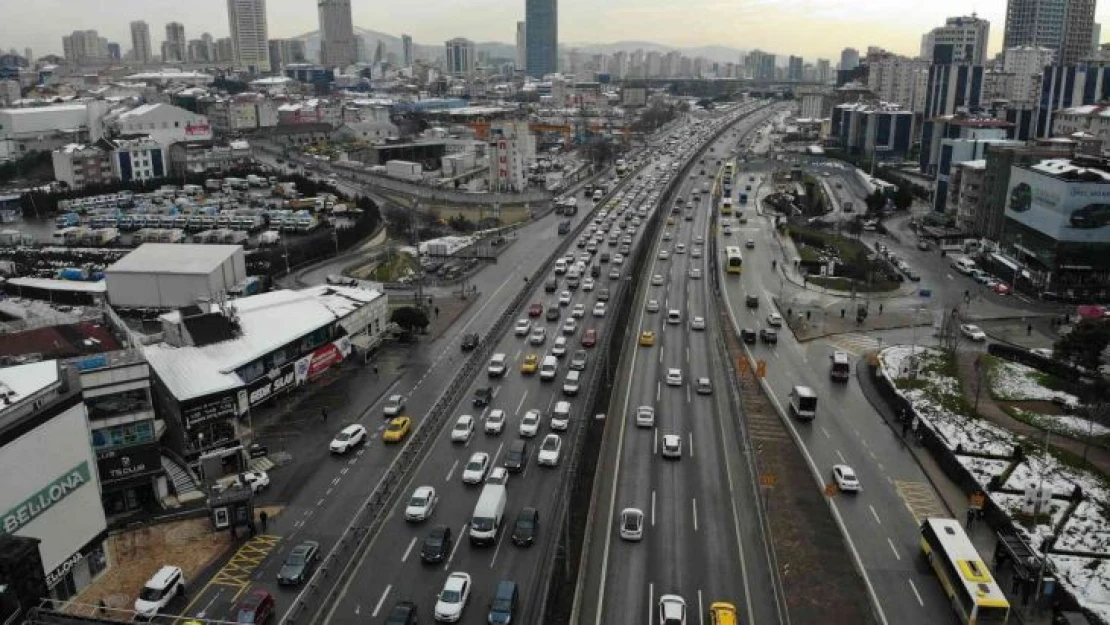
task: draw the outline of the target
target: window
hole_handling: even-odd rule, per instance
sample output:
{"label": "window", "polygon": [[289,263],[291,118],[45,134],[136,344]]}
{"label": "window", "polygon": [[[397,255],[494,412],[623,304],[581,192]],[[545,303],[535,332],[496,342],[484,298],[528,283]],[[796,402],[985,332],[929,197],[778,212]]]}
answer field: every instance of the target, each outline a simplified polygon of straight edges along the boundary
{"label": "window", "polygon": [[100,419],[116,415],[131,413],[151,409],[151,403],[148,389],[134,389],[128,391],[95,397],[86,398],[85,402],[90,420]]}
{"label": "window", "polygon": [[154,441],[154,422],[149,420],[141,422],[93,430],[92,435],[93,447],[98,450],[110,449],[116,447],[127,446]]}

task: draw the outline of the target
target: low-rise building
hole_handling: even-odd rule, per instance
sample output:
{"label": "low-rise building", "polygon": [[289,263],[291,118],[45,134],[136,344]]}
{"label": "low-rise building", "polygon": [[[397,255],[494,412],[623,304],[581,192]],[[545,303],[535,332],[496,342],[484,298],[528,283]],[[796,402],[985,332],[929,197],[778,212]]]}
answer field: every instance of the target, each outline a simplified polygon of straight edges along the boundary
{"label": "low-rise building", "polygon": [[212,140],[212,127],[207,117],[170,104],[145,104],[130,110],[110,116],[106,121],[115,132],[122,135],[149,135],[158,142],[165,145],[180,141]]}
{"label": "low-rise building", "polygon": [[966,234],[974,231],[976,216],[981,209],[986,169],[986,159],[959,162],[954,168],[949,179],[949,189],[948,210],[953,216],[957,228]]}
{"label": "low-rise building", "polygon": [[66,145],[52,152],[52,160],[55,180],[66,183],[71,189],[81,189],[89,185],[101,185],[109,183],[116,179],[112,166],[111,153],[95,145],[79,144],[75,143]]}
{"label": "low-rise building", "polygon": [[877,158],[904,158],[912,145],[914,116],[912,112],[891,104],[881,103],[856,103],[839,105],[833,108],[830,124],[830,138],[851,154],[873,155]]}
{"label": "low-rise building", "polygon": [[1099,140],[1103,151],[1110,150],[1110,105],[1102,104],[1093,104],[1073,107],[1059,110],[1054,113],[1053,136],[1066,137],[1078,133],[1086,133]]}
{"label": "low-rise building", "polygon": [[114,307],[124,309],[168,310],[196,304],[200,301],[216,301],[247,277],[244,252],[240,245],[219,245],[146,243],[104,270],[109,302]]}
{"label": "low-rise building", "polygon": [[491,126],[489,150],[490,160],[490,188],[496,191],[524,191],[528,183],[528,165],[536,159],[536,142],[527,122],[500,122]]}
{"label": "low-rise building", "polygon": [[186,142],[176,143],[170,147],[170,169],[173,174],[190,173],[219,172],[250,165],[251,161],[251,146],[247,140],[233,140],[225,144],[219,144],[209,141]]}

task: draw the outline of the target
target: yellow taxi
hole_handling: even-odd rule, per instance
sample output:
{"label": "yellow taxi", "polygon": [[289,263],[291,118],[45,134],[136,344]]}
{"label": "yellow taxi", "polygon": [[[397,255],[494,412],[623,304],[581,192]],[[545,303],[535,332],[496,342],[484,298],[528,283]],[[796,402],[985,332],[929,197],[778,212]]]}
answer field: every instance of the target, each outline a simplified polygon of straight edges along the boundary
{"label": "yellow taxi", "polygon": [[411,418],[407,416],[399,416],[390,420],[382,436],[384,442],[389,443],[401,442],[409,433],[411,429]]}
{"label": "yellow taxi", "polygon": [[734,605],[726,602],[715,602],[711,604],[709,611],[711,625],[739,625],[739,621],[737,611]]}
{"label": "yellow taxi", "polygon": [[656,342],[655,332],[650,330],[645,330],[641,332],[639,340],[639,344],[642,346],[654,346]]}
{"label": "yellow taxi", "polygon": [[668,217],[666,223],[668,225],[675,225],[676,222],[674,217]]}
{"label": "yellow taxi", "polygon": [[537,371],[538,365],[538,356],[535,354],[526,354],[523,360],[520,369],[522,374],[533,374]]}

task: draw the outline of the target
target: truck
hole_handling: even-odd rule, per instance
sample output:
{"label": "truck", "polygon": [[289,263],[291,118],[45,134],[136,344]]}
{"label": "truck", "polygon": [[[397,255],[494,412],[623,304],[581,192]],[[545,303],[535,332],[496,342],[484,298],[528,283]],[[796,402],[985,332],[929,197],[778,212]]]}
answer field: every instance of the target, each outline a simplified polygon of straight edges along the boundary
{"label": "truck", "polygon": [[507,501],[507,493],[504,484],[485,484],[473,512],[469,528],[469,534],[470,542],[474,545],[490,545],[496,543],[497,536],[503,521],[503,516]]}
{"label": "truck", "polygon": [[218,191],[222,188],[223,184],[223,180],[216,178],[206,179],[204,184],[205,189],[211,191]]}
{"label": "truck", "polygon": [[249,186],[254,187],[265,187],[269,184],[266,178],[251,174],[251,175],[246,176],[246,180]]}
{"label": "truck", "polygon": [[386,172],[388,176],[413,181],[421,179],[423,174],[422,166],[418,163],[394,159],[386,163]]}

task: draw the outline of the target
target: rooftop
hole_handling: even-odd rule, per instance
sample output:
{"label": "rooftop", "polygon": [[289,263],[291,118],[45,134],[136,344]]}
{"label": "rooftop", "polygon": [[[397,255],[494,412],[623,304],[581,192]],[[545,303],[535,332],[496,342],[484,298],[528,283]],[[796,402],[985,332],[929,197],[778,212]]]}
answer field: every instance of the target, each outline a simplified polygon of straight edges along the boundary
{"label": "rooftop", "polygon": [[147,273],[154,272],[184,274],[209,274],[234,254],[243,250],[240,245],[203,245],[156,243],[145,243],[106,269],[105,274],[132,273]]}
{"label": "rooftop", "polygon": [[106,293],[106,285],[104,280],[94,281],[85,281],[63,280],[44,278],[22,277],[7,279],[7,284],[15,285],[21,287],[33,288],[51,291],[79,292],[90,293]]}
{"label": "rooftop", "polygon": [[18,108],[10,108],[0,109],[3,113],[16,116],[27,115],[32,115],[44,112],[70,112],[87,111],[87,106],[83,103],[75,104],[59,104],[47,106],[41,106]]}
{"label": "rooftop", "polygon": [[957,114],[935,117],[933,121],[943,121],[953,125],[975,128],[1007,128],[1014,127],[1012,123],[1007,121],[988,117],[972,116],[968,116]]}
{"label": "rooftop", "polygon": [[1110,182],[1110,171],[1101,168],[1085,167],[1069,159],[1048,159],[1032,165],[1028,168],[1034,171],[1060,178],[1093,182]]}
{"label": "rooftop", "polygon": [[1110,106],[1103,104],[1101,105],[1093,104],[1091,105],[1085,105],[1068,108],[1056,111],[1055,115],[1079,115],[1105,117],[1110,117]]}
{"label": "rooftop", "polygon": [[58,381],[58,365],[54,360],[45,361],[14,366],[4,368],[0,368],[0,395],[12,404],[17,403]]}
{"label": "rooftop", "polygon": [[0,346],[0,357],[19,357],[37,354],[44,358],[59,359],[70,358],[120,349],[118,342],[106,327],[97,323],[87,321],[73,324],[51,326],[4,334]]}

